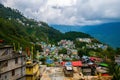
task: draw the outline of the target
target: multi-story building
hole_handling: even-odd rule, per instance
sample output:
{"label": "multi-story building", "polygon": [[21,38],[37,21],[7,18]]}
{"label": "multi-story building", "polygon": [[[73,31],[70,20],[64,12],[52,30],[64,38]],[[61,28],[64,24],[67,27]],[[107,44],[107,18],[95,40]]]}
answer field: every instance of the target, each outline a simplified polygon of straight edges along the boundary
{"label": "multi-story building", "polygon": [[26,63],[25,59],[25,55],[22,53],[16,52],[14,51],[12,46],[6,45],[2,46],[4,45],[0,46],[0,80],[25,80],[26,79],[25,76],[26,66],[25,66],[26,64],[25,61]]}
{"label": "multi-story building", "polygon": [[39,64],[37,62],[33,62],[29,60],[28,60],[26,64],[27,64],[26,67],[26,80],[40,80],[40,73]]}
{"label": "multi-story building", "polygon": [[115,61],[119,66],[120,64],[120,55],[116,55],[118,56],[115,56]]}
{"label": "multi-story building", "polygon": [[75,39],[81,42],[91,43],[92,42],[91,38],[79,38]]}

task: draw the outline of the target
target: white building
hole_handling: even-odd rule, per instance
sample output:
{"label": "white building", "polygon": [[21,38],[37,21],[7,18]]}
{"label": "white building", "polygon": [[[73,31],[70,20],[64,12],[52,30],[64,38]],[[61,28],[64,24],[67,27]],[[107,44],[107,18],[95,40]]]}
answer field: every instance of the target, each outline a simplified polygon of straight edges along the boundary
{"label": "white building", "polygon": [[91,43],[91,39],[89,38],[77,38],[78,41],[82,42]]}
{"label": "white building", "polygon": [[22,54],[24,53],[19,54],[21,53],[17,53],[13,51],[13,47],[11,46],[0,46],[0,80],[25,80],[25,72],[26,74],[25,70],[26,72],[25,68],[26,70],[25,64],[26,66],[25,61],[26,63],[25,59],[25,55]]}

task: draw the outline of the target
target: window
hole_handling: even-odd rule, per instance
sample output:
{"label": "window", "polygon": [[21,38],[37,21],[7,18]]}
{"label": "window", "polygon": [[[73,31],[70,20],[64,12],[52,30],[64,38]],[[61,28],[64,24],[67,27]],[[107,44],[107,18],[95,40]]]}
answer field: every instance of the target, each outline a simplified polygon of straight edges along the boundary
{"label": "window", "polygon": [[12,76],[16,75],[15,74],[15,70],[12,70]]}
{"label": "window", "polygon": [[8,61],[6,61],[3,63],[5,68],[6,67],[8,66]]}
{"label": "window", "polygon": [[19,63],[18,62],[18,58],[15,58],[15,64]]}
{"label": "window", "polygon": [[25,61],[26,60],[24,56],[23,60]]}
{"label": "window", "polygon": [[31,68],[29,68],[29,71],[31,71]]}
{"label": "window", "polygon": [[7,79],[7,76],[5,74],[5,79]]}
{"label": "window", "polygon": [[1,62],[0,63],[0,68],[1,66],[0,70],[1,69],[8,66],[8,61],[3,61]]}

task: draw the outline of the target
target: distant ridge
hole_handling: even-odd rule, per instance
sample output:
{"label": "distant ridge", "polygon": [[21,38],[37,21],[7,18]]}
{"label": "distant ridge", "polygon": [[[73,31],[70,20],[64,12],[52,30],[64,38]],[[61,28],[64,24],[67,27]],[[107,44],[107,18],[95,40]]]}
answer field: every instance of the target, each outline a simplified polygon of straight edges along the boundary
{"label": "distant ridge", "polygon": [[109,23],[106,23],[98,25],[84,26],[80,27],[82,26],[76,26],[62,25],[52,25],[53,27],[54,28],[58,30],[59,30],[64,33],[64,32],[73,31],[82,32],[87,33],[101,41],[110,45],[111,46],[117,48],[115,47],[120,47],[120,36],[119,38],[120,32],[120,22],[113,22]]}

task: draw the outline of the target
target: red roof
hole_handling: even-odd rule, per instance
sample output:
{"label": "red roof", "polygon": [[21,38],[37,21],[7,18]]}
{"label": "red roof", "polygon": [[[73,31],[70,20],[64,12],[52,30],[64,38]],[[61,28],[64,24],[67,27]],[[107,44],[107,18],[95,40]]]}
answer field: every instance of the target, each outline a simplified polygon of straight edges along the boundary
{"label": "red roof", "polygon": [[109,74],[100,74],[103,76],[109,76]]}
{"label": "red roof", "polygon": [[93,61],[101,61],[101,58],[94,57],[90,57],[90,60]]}
{"label": "red roof", "polygon": [[61,63],[64,67],[65,63],[65,62],[61,62]]}
{"label": "red roof", "polygon": [[76,66],[82,66],[82,62],[80,61],[72,61],[72,66],[78,67]]}
{"label": "red roof", "polygon": [[[71,63],[73,64],[71,65],[75,67],[82,66],[82,62],[80,61],[72,61]],[[64,66],[66,62],[65,62],[60,63]]]}

